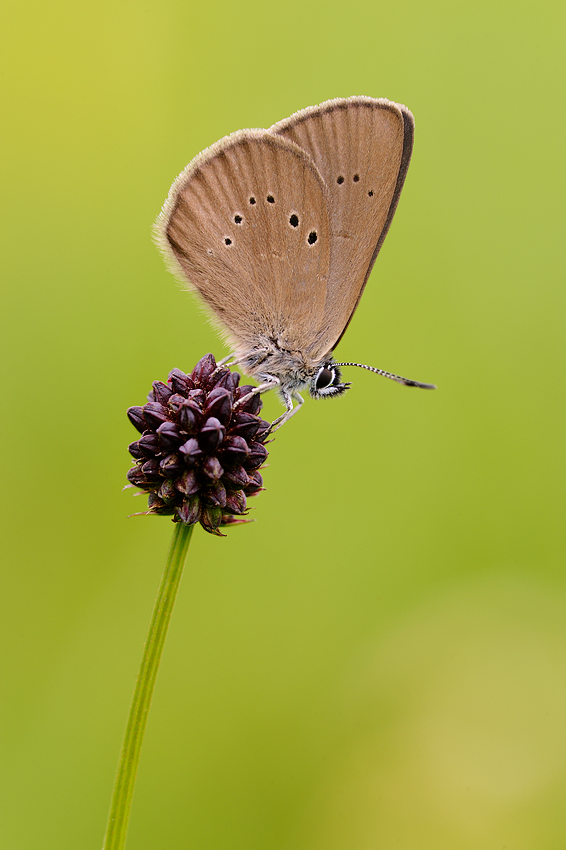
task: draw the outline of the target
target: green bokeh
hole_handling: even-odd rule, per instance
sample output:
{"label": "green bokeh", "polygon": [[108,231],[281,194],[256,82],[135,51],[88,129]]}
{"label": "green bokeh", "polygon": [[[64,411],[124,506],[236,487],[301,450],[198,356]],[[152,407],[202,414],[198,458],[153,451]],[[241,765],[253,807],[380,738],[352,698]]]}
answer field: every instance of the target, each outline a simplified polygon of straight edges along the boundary
{"label": "green bokeh", "polygon": [[[139,773],[128,846],[137,850],[500,850],[556,850],[566,845],[566,601],[564,569],[564,385],[563,136],[563,4],[418,2],[276,3],[24,2],[5,10],[3,27],[3,330],[3,544],[0,846],[13,850],[100,848],[123,729],[151,606],[172,530],[167,519],[125,517],[140,505],[122,490],[133,432],[123,412],[173,367],[190,368],[203,353],[225,351],[192,299],[177,286],[151,242],[149,230],[173,178],[199,150],[239,127],[265,127],[300,108],[332,97],[363,94],[405,102],[416,115],[415,152],[398,212],[361,304],[337,354],[440,385],[436,393],[419,393],[350,369],[353,388],[341,401],[308,404],[273,443],[264,493],[255,501],[255,525],[234,529],[224,541],[196,532],[160,673]],[[266,415],[278,415],[278,400],[268,398]]]}

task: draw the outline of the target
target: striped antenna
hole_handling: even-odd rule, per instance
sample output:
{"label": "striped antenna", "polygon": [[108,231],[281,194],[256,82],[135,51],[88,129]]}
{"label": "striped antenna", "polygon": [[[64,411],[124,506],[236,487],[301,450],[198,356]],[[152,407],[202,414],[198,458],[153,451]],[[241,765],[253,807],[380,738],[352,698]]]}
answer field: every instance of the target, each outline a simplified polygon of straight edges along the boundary
{"label": "striped antenna", "polygon": [[343,362],[339,363],[332,363],[333,366],[354,366],[365,369],[372,372],[407,386],[412,386],[424,389],[437,389],[436,385],[419,382],[399,376],[377,368],[362,364],[349,362]]}

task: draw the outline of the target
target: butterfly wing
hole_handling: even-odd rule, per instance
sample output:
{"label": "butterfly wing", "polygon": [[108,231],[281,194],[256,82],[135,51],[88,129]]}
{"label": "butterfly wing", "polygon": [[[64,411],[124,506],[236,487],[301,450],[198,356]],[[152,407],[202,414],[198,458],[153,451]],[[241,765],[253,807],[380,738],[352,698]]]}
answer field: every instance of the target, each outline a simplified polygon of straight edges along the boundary
{"label": "butterfly wing", "polygon": [[313,316],[321,318],[325,308],[330,253],[327,191],[323,180],[308,155],[291,141],[262,130],[243,130],[222,139],[193,160],[175,181],[156,225],[158,243],[184,281],[191,284],[225,329],[234,348],[241,355],[258,348],[267,340],[294,351],[304,351],[312,341]]}
{"label": "butterfly wing", "polygon": [[363,97],[332,100],[300,111],[270,128],[272,132],[294,142],[304,150],[314,162],[327,185],[330,209],[331,249],[330,271],[323,319],[310,353],[315,360],[333,349],[341,338],[356,308],[395,211],[411,157],[414,125],[413,116],[407,108],[387,100]]}

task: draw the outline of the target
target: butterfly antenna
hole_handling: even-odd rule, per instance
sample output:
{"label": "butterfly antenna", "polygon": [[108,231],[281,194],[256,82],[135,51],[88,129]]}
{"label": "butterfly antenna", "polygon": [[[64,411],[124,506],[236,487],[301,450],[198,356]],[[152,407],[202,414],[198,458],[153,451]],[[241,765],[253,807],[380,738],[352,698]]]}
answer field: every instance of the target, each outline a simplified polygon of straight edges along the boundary
{"label": "butterfly antenna", "polygon": [[436,389],[437,385],[419,382],[399,376],[377,368],[362,364],[349,362],[344,362],[342,363],[334,363],[331,365],[340,366],[354,366],[365,369],[372,372],[407,386],[412,386],[424,389]]}

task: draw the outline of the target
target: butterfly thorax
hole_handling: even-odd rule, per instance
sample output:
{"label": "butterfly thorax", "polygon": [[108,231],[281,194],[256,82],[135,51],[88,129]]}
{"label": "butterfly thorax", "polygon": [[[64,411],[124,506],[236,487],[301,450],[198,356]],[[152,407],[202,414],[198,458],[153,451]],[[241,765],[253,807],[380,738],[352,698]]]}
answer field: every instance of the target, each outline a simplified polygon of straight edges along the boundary
{"label": "butterfly thorax", "polygon": [[[267,382],[274,379],[278,380],[281,391],[290,393],[305,388],[310,385],[322,364],[318,362],[314,363],[307,360],[303,352],[283,348],[278,341],[264,340],[261,348],[255,348],[237,359],[244,371],[262,382]],[[325,358],[324,362],[330,358]]]}

